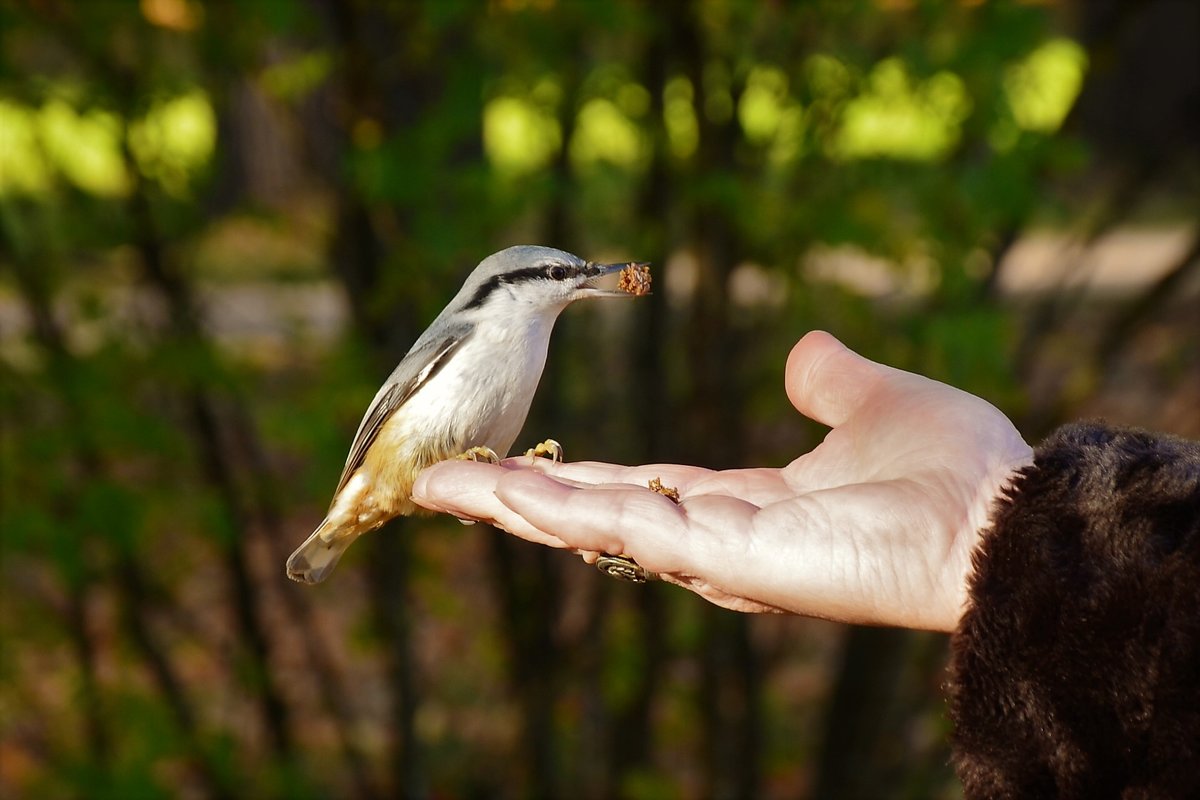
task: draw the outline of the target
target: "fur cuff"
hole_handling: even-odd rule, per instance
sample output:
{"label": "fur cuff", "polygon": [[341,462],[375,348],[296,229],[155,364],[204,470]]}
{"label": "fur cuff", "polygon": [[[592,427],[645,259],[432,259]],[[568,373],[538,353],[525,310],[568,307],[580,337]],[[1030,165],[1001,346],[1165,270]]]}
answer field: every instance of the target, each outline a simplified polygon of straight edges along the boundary
{"label": "fur cuff", "polygon": [[952,641],[951,702],[955,764],[968,798],[1087,797],[1200,797],[1200,443],[1091,423],[1064,426],[1036,450],[1034,463],[1020,472],[996,507],[992,526],[975,552],[969,606]]}

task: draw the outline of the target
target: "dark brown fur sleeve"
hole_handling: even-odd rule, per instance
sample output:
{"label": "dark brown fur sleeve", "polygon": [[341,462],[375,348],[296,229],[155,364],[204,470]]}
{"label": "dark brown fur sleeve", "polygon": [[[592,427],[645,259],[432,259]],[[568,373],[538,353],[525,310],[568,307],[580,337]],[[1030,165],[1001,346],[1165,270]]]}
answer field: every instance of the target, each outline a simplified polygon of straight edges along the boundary
{"label": "dark brown fur sleeve", "polygon": [[953,640],[951,708],[955,724],[954,760],[968,798],[1168,798],[1200,797],[1200,443],[1091,423],[1066,426],[1035,451],[1035,463],[1021,472],[993,515],[994,523],[975,553],[970,606]]}

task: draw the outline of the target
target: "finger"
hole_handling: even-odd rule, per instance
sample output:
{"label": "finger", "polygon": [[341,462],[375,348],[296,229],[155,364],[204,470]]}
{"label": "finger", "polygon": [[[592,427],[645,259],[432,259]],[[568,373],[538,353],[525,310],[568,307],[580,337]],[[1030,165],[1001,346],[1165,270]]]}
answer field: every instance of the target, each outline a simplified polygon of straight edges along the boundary
{"label": "finger", "polygon": [[498,499],[496,493],[497,482],[508,470],[501,466],[469,461],[447,461],[431,466],[419,474],[411,495],[413,502],[432,511],[452,514],[458,517],[486,522],[532,542],[558,548],[568,547],[562,540],[531,525]]}
{"label": "finger", "polygon": [[642,488],[619,484],[609,484],[581,489],[563,484],[549,477],[535,472],[522,470],[506,473],[496,485],[496,495],[501,502],[534,528],[557,538],[578,550],[630,555],[647,569],[655,572],[676,571],[681,568],[680,560],[686,523],[682,510],[666,497]]}
{"label": "finger", "polygon": [[540,472],[561,481],[580,486],[610,484],[626,484],[646,488],[656,479],[666,489],[674,489],[684,498],[708,494],[723,494],[739,497],[760,506],[775,501],[794,492],[782,479],[777,468],[753,468],[716,471],[707,468],[676,464],[655,464],[636,466],[626,466],[597,462],[554,463],[548,459],[537,459],[532,465],[527,458],[518,457],[505,460],[504,465],[513,469],[526,469]]}
{"label": "finger", "polygon": [[848,349],[832,335],[822,331],[812,331],[804,336],[793,348],[788,358],[785,374],[785,385],[789,399],[802,414],[829,427],[837,427],[847,420],[865,401],[880,381],[893,370],[869,360]]}
{"label": "finger", "polygon": [[413,502],[429,510],[445,513],[462,512],[467,507],[477,507],[484,498],[494,494],[495,485],[504,469],[496,465],[466,460],[442,461],[421,471],[414,482],[410,495]]}
{"label": "finger", "polygon": [[655,464],[636,466],[628,466],[591,461],[554,463],[549,459],[536,459],[532,465],[528,459],[519,458],[506,460],[506,465],[512,460],[514,468],[530,468],[557,478],[587,484],[625,483],[646,487],[650,481],[656,478],[664,485],[684,491],[693,484],[714,474],[712,470],[687,465],[671,464]]}

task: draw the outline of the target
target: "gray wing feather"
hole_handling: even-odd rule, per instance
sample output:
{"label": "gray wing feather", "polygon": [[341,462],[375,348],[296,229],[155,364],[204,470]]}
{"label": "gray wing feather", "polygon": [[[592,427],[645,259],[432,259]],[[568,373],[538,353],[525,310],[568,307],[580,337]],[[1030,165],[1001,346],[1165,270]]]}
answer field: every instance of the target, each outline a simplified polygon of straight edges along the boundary
{"label": "gray wing feather", "polygon": [[400,363],[376,396],[360,424],[338,483],[334,496],[340,493],[353,473],[361,466],[367,452],[387,420],[419,390],[425,383],[442,369],[456,351],[469,337],[474,327],[464,326],[437,338],[418,342]]}

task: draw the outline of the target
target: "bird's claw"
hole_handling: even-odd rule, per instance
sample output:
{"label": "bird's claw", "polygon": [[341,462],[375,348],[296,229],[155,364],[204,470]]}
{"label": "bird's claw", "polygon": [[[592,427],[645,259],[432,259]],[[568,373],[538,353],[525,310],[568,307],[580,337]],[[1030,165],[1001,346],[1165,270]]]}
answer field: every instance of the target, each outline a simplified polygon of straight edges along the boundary
{"label": "bird's claw", "polygon": [[564,457],[564,452],[562,446],[555,440],[551,439],[547,439],[526,451],[525,455],[533,459],[539,456],[549,456],[553,463],[557,464],[562,462]]}
{"label": "bird's claw", "polygon": [[486,446],[476,446],[470,448],[456,457],[460,460],[468,460],[478,462],[482,461],[493,464],[499,464],[501,460],[494,450]]}

